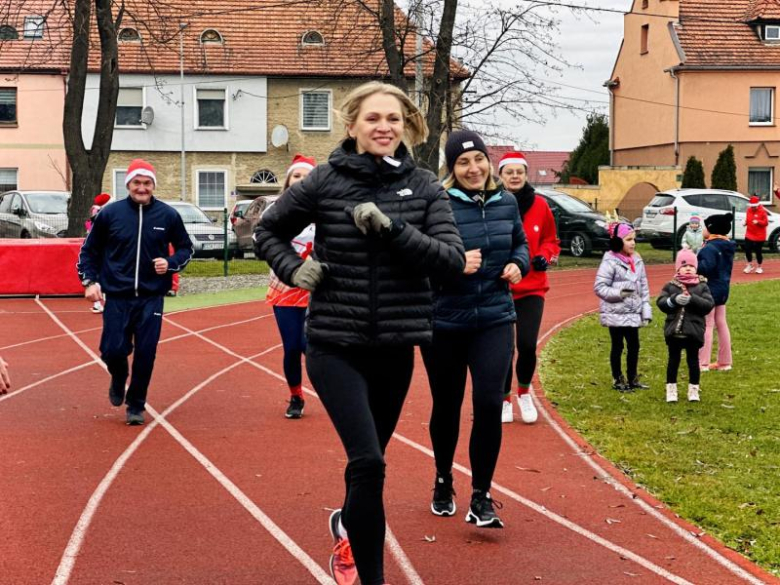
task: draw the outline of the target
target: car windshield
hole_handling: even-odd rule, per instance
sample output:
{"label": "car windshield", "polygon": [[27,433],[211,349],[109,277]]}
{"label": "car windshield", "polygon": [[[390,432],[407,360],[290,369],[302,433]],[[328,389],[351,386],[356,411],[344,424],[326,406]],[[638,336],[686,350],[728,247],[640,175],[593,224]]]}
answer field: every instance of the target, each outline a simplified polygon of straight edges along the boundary
{"label": "car windshield", "polygon": [[673,204],[675,199],[673,195],[657,194],[651,201],[649,204],[649,207],[665,207]]}
{"label": "car windshield", "polygon": [[61,193],[55,193],[40,192],[36,193],[29,193],[25,195],[29,206],[32,213],[41,214],[67,214],[68,195]]}
{"label": "car windshield", "polygon": [[212,223],[208,216],[201,210],[195,206],[185,205],[176,205],[175,208],[177,210],[185,224],[208,224]]}
{"label": "car windshield", "polygon": [[550,198],[568,212],[577,213],[592,213],[594,210],[586,203],[574,197],[561,193],[557,193],[553,194],[549,194]]}

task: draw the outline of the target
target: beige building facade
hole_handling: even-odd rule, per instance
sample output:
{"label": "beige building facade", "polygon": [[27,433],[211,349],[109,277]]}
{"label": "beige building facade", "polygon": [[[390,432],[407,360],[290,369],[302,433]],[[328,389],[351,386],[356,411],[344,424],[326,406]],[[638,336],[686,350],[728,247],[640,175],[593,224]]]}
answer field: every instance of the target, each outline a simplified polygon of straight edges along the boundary
{"label": "beige building facade", "polygon": [[613,166],[667,166],[684,168],[689,157],[694,156],[703,163],[707,186],[720,151],[733,144],[736,161],[738,190],[744,194],[757,194],[768,204],[777,203],[772,194],[772,186],[780,181],[780,133],[776,118],[777,85],[780,78],[780,44],[766,36],[774,37],[774,29],[780,30],[780,14],[750,12],[753,3],[747,0],[710,4],[706,14],[702,12],[704,3],[691,0],[635,0],[624,22],[624,39],[611,77],[607,84],[611,93],[611,151]]}

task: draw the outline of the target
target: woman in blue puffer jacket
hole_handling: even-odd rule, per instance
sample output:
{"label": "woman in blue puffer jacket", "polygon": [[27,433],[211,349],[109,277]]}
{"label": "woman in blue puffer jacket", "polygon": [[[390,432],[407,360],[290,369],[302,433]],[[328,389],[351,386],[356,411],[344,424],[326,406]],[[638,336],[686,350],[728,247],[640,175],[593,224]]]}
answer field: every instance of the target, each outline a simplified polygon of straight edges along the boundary
{"label": "woman in blue puffer jacket", "polygon": [[462,277],[435,285],[433,343],[422,350],[433,398],[433,406],[429,428],[436,462],[436,477],[431,511],[437,516],[452,516],[455,512],[452,467],[459,432],[460,416],[468,371],[472,380],[473,424],[469,447],[473,491],[466,521],[481,527],[502,528],[503,524],[496,514],[489,492],[501,444],[501,419],[505,378],[511,363],[516,315],[508,284],[518,283],[529,270],[528,248],[515,197],[496,186],[484,141],[475,132],[457,131],[450,135],[445,148],[449,176],[445,181],[455,220],[466,250],[466,265]]}

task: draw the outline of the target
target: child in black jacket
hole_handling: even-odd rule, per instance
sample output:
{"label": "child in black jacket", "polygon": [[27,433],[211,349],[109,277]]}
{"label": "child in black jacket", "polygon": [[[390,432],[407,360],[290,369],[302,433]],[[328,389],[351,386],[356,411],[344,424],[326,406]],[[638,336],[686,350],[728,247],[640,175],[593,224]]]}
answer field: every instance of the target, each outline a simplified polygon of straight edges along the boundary
{"label": "child in black jacket", "polygon": [[713,308],[714,300],[704,277],[697,274],[698,261],[695,254],[689,250],[682,250],[677,254],[675,278],[666,284],[656,301],[659,309],[667,314],[664,330],[669,355],[667,367],[666,402],[678,402],[677,376],[683,350],[686,350],[686,360],[689,372],[688,401],[699,402],[699,392],[700,370],[697,351],[704,345],[705,317]]}

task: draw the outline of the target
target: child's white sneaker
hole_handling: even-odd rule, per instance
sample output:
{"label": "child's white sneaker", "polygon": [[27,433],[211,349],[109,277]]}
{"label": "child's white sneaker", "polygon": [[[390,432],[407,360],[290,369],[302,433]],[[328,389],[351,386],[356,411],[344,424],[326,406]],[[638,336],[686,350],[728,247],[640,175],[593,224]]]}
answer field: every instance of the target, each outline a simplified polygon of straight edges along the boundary
{"label": "child's white sneaker", "polygon": [[688,384],[688,394],[687,394],[689,402],[699,402],[700,398],[699,393],[700,389],[699,385],[695,384]]}
{"label": "child's white sneaker", "polygon": [[750,263],[748,263],[745,267],[743,271],[743,273],[748,274],[752,272],[753,270],[753,265]]}
{"label": "child's white sneaker", "polygon": [[678,402],[678,392],[676,383],[666,383],[666,403]]}
{"label": "child's white sneaker", "polygon": [[764,272],[763,268],[760,266],[758,266],[755,272],[757,273],[755,274],[763,274]]}
{"label": "child's white sneaker", "polygon": [[538,417],[538,413],[533,402],[532,397],[530,393],[526,393],[517,396],[517,400],[520,411],[522,421],[527,424],[532,424],[536,422]]}
{"label": "child's white sneaker", "polygon": [[504,423],[512,423],[514,419],[513,418],[513,410],[511,400],[506,400],[503,402],[501,422]]}

